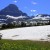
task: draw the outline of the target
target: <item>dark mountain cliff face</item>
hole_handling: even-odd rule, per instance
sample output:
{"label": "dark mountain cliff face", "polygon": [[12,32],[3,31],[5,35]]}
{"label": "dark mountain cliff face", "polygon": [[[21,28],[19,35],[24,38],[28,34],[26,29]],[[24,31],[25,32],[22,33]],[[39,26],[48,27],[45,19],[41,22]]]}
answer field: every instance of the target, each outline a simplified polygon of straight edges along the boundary
{"label": "dark mountain cliff face", "polygon": [[9,5],[0,11],[0,15],[9,15],[14,16],[18,16],[22,15],[23,16],[27,16],[27,14],[22,12],[20,9],[19,11],[19,9],[16,5],[12,4]]}

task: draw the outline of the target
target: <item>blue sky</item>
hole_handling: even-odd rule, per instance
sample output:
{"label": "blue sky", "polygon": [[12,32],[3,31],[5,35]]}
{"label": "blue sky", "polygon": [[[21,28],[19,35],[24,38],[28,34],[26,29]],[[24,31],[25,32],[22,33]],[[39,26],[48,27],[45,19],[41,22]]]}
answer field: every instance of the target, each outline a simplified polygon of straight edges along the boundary
{"label": "blue sky", "polygon": [[30,16],[38,14],[50,14],[50,0],[0,0],[0,10],[1,10],[10,4],[16,4],[19,8],[20,10],[26,13]]}

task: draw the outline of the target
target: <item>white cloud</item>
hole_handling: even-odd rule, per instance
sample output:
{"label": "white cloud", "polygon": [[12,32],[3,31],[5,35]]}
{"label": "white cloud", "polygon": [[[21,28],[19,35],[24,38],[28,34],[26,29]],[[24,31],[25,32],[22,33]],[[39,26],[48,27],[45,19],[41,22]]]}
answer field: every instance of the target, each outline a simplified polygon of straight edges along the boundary
{"label": "white cloud", "polygon": [[12,2],[17,3],[17,1],[15,0],[15,1]]}
{"label": "white cloud", "polygon": [[32,2],[33,6],[34,5],[38,4],[36,2]]}
{"label": "white cloud", "polygon": [[31,10],[31,12],[36,12],[38,10]]}

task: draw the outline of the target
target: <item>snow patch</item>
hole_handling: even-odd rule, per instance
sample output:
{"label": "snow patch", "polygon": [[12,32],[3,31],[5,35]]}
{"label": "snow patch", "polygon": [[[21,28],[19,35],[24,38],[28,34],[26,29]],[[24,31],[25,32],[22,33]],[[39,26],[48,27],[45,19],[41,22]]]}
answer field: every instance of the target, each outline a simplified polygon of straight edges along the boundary
{"label": "snow patch", "polygon": [[[3,34],[3,37],[2,37],[3,39],[12,39],[12,40],[23,40],[23,39],[28,39],[28,40],[39,40],[39,39],[46,39],[46,37],[47,35],[50,34],[50,25],[47,26],[33,26],[33,27],[25,27],[25,28],[15,28],[15,29],[7,29],[7,30],[1,30],[0,33],[2,33]],[[15,35],[18,35],[18,36],[15,36]],[[13,36],[14,36],[14,37]]]}

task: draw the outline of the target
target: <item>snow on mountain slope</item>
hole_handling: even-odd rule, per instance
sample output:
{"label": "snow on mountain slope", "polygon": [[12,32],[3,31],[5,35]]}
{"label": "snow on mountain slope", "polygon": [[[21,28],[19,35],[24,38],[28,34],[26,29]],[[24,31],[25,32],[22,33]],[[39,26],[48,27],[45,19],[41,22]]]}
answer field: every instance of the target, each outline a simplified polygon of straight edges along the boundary
{"label": "snow on mountain slope", "polygon": [[6,17],[14,19],[26,18],[28,17],[25,16],[20,16],[16,17],[8,15]]}
{"label": "snow on mountain slope", "polygon": [[6,39],[19,40],[24,40],[22,39],[26,40],[24,39],[33,40],[46,39],[47,35],[50,34],[50,25],[46,26],[39,26],[35,27],[37,26],[33,27],[35,26],[31,27],[19,28],[12,29],[2,30],[0,32],[1,33],[3,34],[3,37],[1,38]]}
{"label": "snow on mountain slope", "polygon": [[50,18],[50,17],[43,17],[37,16],[39,17],[34,17],[33,19],[45,20],[49,20]]}
{"label": "snow on mountain slope", "polygon": [[33,19],[45,20],[50,20],[50,15],[42,14],[38,15],[40,14],[36,15]]}

